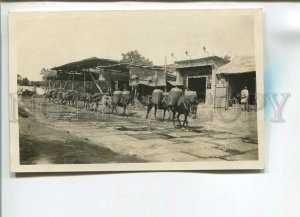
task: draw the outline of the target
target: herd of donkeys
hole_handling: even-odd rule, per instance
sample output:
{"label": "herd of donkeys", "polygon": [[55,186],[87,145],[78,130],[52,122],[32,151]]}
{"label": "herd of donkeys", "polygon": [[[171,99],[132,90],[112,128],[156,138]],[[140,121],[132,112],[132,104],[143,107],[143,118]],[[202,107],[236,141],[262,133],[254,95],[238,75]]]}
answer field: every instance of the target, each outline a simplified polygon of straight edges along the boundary
{"label": "herd of donkeys", "polygon": [[134,106],[136,101],[138,101],[147,108],[146,118],[148,118],[149,113],[153,107],[155,119],[158,108],[159,109],[163,110],[163,118],[164,120],[166,111],[169,111],[169,120],[171,117],[175,126],[175,116],[181,126],[180,115],[184,114],[184,119],[182,126],[188,126],[188,117],[191,113],[192,118],[196,118],[198,104],[197,93],[194,91],[184,91],[181,89],[176,87],[167,92],[160,89],[154,89],[151,96],[146,96],[138,95],[134,98],[129,91],[115,91],[111,94],[99,93],[94,94],[86,93],[81,93],[76,90],[71,90],[64,92],[54,89],[48,90],[44,96],[54,103],[56,102],[60,104],[77,105],[77,101],[83,101],[85,109],[99,111],[103,113],[117,113],[117,107],[123,107],[123,115],[126,115],[126,110],[129,105]]}

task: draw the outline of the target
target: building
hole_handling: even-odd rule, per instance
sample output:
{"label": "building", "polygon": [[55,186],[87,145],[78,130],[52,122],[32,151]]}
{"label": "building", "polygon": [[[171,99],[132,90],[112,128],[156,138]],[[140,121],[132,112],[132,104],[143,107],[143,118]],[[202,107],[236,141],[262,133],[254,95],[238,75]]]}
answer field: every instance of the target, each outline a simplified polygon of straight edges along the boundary
{"label": "building", "polygon": [[240,94],[242,89],[247,86],[249,93],[249,104],[256,105],[256,77],[255,56],[243,56],[241,57],[233,57],[228,64],[221,66],[217,71],[217,75],[218,81],[216,84],[216,96],[215,107],[226,107],[230,106],[234,102],[240,102]]}
{"label": "building", "polygon": [[66,64],[52,69],[56,71],[55,82],[58,81],[61,89],[75,89],[85,92],[104,92],[111,93],[116,90],[129,90],[136,98],[137,95],[148,96],[152,94],[153,90],[157,88],[168,91],[174,87],[179,87],[185,90],[189,90],[196,91],[200,102],[206,105],[214,107],[227,108],[234,102],[240,102],[240,91],[247,85],[250,94],[249,103],[256,104],[256,81],[255,58],[251,56],[235,57],[227,59],[216,56],[209,57],[179,61],[165,67],[161,66],[149,66],[124,63],[115,60],[101,59],[94,57]]}
{"label": "building", "polygon": [[252,56],[234,57],[230,59],[226,59],[215,56],[209,57],[196,59],[192,59],[174,62],[177,64],[176,71],[177,74],[176,79],[176,84],[182,84],[184,89],[189,90],[196,91],[200,102],[204,103],[213,107],[228,108],[233,102],[237,103],[240,102],[240,94],[242,89],[247,86],[250,95],[249,100],[249,104],[256,104],[256,79],[255,58]]}
{"label": "building", "polygon": [[218,68],[228,63],[229,60],[220,57],[214,56],[210,56],[212,57],[208,57],[196,59],[192,59],[180,61],[176,61],[177,67],[176,66],[177,78],[176,83],[182,84],[184,89],[196,91],[198,96],[199,101],[208,105],[214,105],[215,87],[217,76],[216,77]]}
{"label": "building", "polygon": [[[147,96],[152,94],[153,90],[159,88],[164,90],[166,87],[166,74],[164,68],[159,66],[149,66],[133,64],[123,63],[118,63],[110,66],[102,67],[104,73],[103,74],[104,79],[108,82],[109,88],[111,92],[118,90],[127,90],[131,91],[136,96],[138,94],[143,96]],[[171,77],[176,80],[175,76]]]}
{"label": "building", "polygon": [[129,71],[128,64],[118,62],[116,63],[108,66],[98,67],[101,68],[101,78],[102,76],[105,81],[107,86],[108,93],[111,93],[117,90],[122,90],[120,91],[127,90],[131,91],[131,87],[129,85]]}
{"label": "building", "polygon": [[99,92],[105,92],[104,88],[101,88],[100,79],[101,69],[99,68],[106,66],[118,63],[118,61],[107,59],[102,59],[95,57],[90,58],[65,64],[61,66],[54,67],[50,70],[56,71],[56,75],[51,79],[54,79],[54,83],[53,88],[58,88],[62,91],[69,89],[73,90],[77,90],[81,92],[88,92],[92,93]]}

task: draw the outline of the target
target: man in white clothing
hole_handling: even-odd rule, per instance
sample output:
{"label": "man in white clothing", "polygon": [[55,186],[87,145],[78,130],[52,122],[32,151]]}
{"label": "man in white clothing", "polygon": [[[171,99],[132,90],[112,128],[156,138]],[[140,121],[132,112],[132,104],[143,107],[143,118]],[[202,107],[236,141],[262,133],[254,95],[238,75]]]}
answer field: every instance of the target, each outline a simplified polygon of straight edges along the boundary
{"label": "man in white clothing", "polygon": [[249,92],[247,88],[247,86],[245,86],[243,90],[241,92],[241,98],[242,110],[249,111],[248,103],[249,97]]}

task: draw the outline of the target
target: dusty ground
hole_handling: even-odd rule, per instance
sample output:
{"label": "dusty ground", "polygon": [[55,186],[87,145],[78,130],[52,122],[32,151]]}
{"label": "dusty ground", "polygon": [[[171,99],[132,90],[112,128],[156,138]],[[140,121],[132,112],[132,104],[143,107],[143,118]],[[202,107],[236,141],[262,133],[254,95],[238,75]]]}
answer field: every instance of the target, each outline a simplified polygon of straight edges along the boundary
{"label": "dusty ground", "polygon": [[[189,127],[174,127],[171,121],[153,118],[152,111],[149,119],[145,119],[145,109],[129,109],[127,116],[107,114],[103,115],[97,112],[86,111],[80,103],[78,108],[50,103],[42,98],[22,98],[19,103],[20,143],[20,156],[22,164],[57,163],[101,163],[124,162],[179,162],[211,160],[256,160],[258,156],[258,151],[256,123],[256,112],[252,111],[247,113],[232,109],[227,110],[207,108],[199,104],[197,119],[189,119]],[[158,117],[162,117],[162,111],[158,111]],[[122,112],[121,107],[117,111]]]}

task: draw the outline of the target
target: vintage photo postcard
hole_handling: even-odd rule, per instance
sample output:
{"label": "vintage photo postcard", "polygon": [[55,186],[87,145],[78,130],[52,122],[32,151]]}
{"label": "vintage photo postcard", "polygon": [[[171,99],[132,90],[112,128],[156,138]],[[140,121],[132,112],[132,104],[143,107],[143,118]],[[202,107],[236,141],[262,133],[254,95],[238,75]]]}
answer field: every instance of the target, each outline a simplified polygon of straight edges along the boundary
{"label": "vintage photo postcard", "polygon": [[9,67],[11,172],[118,171],[144,171],[250,169],[264,169],[263,93],[263,42],[262,9],[235,9],[233,10],[200,10],[114,11],[10,12],[9,17]]}

